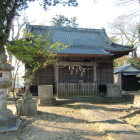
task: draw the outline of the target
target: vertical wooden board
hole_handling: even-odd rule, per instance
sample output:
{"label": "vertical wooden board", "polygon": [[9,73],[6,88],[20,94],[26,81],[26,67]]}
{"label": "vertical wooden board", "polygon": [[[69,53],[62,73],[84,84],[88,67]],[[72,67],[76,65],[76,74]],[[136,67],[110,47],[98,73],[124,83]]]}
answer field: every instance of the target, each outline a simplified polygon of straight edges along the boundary
{"label": "vertical wooden board", "polygon": [[58,98],[60,95],[61,87],[61,83],[58,83]]}
{"label": "vertical wooden board", "polygon": [[87,91],[89,96],[90,96],[89,87],[89,83],[87,83]]}
{"label": "vertical wooden board", "polygon": [[65,94],[67,98],[67,83],[64,83],[65,90]]}
{"label": "vertical wooden board", "polygon": [[72,83],[72,87],[73,93],[72,91],[73,95],[74,96],[75,96],[74,91],[74,83]]}
{"label": "vertical wooden board", "polygon": [[79,83],[77,83],[77,88],[78,98],[80,96],[79,93]]}
{"label": "vertical wooden board", "polygon": [[104,84],[108,83],[108,72],[107,68],[101,68],[101,83]]}
{"label": "vertical wooden board", "polygon": [[90,96],[92,96],[92,83],[89,83],[89,84]]}
{"label": "vertical wooden board", "polygon": [[94,80],[93,69],[89,70],[89,76],[90,74],[89,79],[90,79],[89,82],[94,82]]}
{"label": "vertical wooden board", "polygon": [[86,83],[84,83],[84,96],[87,96],[86,89]]}
{"label": "vertical wooden board", "polygon": [[83,93],[84,86],[83,88],[83,83],[81,83],[81,88],[82,96],[84,96],[84,91]]}
{"label": "vertical wooden board", "polygon": [[97,67],[97,83],[101,83],[101,79],[100,68]]}
{"label": "vertical wooden board", "polygon": [[108,84],[113,84],[114,82],[114,77],[113,68],[108,68]]}

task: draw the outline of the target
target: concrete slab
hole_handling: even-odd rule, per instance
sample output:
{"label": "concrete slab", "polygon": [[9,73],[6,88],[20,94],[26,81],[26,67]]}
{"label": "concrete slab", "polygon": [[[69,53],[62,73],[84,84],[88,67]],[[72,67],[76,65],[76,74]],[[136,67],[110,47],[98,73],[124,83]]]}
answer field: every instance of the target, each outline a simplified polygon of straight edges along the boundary
{"label": "concrete slab", "polygon": [[19,128],[22,122],[22,120],[18,119],[17,119],[16,123],[7,127],[0,127],[0,133],[8,132],[17,131]]}

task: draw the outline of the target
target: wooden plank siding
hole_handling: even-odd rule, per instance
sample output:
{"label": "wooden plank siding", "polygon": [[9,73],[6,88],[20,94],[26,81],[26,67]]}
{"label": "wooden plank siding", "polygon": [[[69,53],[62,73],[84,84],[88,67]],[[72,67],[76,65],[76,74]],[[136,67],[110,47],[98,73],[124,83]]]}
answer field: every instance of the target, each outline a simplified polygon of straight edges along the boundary
{"label": "wooden plank siding", "polygon": [[61,97],[78,97],[93,96],[97,96],[98,94],[98,88],[97,83],[58,83],[58,95],[56,96]]}
{"label": "wooden plank siding", "polygon": [[99,63],[98,67],[97,68],[97,83],[100,84],[113,84],[114,83],[114,79],[113,74],[114,76],[113,71],[114,71],[113,66],[113,61],[111,62],[103,62]]}
{"label": "wooden plank siding", "polygon": [[43,68],[36,71],[34,78],[32,82],[33,85],[54,85],[54,70],[53,66],[48,66],[45,68]]}
{"label": "wooden plank siding", "polygon": [[[95,77],[94,70],[94,66],[81,66],[81,67],[86,69],[85,72],[83,72],[83,76],[81,76],[81,72],[78,66],[78,72],[76,69],[76,65],[74,68],[72,73],[68,66],[59,66],[58,64],[58,71],[56,71],[57,67],[52,66],[48,66],[45,68],[40,69],[37,71],[36,71],[32,84],[37,86],[40,85],[53,85],[53,89],[55,94],[58,95],[62,96],[62,95],[67,97],[68,96],[70,95],[74,97],[75,96],[94,96],[96,92],[93,93],[93,84],[91,87],[91,83],[96,83],[99,85],[113,84],[113,62],[97,62],[96,74],[97,80],[96,78],[96,82],[94,82],[94,75]],[[68,83],[67,86],[64,84]],[[88,67],[89,70],[87,70]],[[96,91],[98,89],[97,87]],[[63,90],[61,89],[64,88]],[[64,94],[65,92],[65,96]]]}
{"label": "wooden plank siding", "polygon": [[67,67],[61,68],[59,68],[59,83],[63,83],[67,82],[68,83],[79,83],[79,80],[83,80],[83,83],[86,83],[87,81],[87,71],[83,72],[83,76],[81,78],[81,73],[78,68],[78,72],[76,75],[76,70],[74,67],[73,74],[71,74],[71,70],[70,72],[68,65]]}

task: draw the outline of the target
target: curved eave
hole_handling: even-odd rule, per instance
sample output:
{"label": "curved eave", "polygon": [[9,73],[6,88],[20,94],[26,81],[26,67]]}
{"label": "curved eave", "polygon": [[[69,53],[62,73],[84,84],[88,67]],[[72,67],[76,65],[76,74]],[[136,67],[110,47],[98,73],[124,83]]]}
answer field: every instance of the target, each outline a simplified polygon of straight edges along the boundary
{"label": "curved eave", "polygon": [[93,54],[95,55],[85,54],[57,54],[57,56],[70,57],[70,56],[79,57],[109,57],[113,55],[99,55]]}
{"label": "curved eave", "polygon": [[133,46],[129,45],[124,45],[118,44],[114,42],[110,41],[112,42],[111,45],[113,44],[113,45],[125,48],[129,49],[133,49]]}
{"label": "curved eave", "polygon": [[128,53],[134,50],[125,50],[123,51],[110,51],[110,53],[117,54],[123,54]]}

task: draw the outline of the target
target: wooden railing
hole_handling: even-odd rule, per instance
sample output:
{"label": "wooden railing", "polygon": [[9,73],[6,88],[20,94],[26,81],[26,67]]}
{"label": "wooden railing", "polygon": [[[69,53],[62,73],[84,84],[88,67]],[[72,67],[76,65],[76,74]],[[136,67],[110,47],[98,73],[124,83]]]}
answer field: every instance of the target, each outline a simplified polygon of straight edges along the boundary
{"label": "wooden railing", "polygon": [[58,83],[58,97],[72,97],[87,96],[97,96],[98,94],[98,88],[97,83]]}

